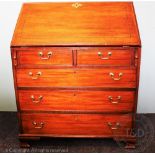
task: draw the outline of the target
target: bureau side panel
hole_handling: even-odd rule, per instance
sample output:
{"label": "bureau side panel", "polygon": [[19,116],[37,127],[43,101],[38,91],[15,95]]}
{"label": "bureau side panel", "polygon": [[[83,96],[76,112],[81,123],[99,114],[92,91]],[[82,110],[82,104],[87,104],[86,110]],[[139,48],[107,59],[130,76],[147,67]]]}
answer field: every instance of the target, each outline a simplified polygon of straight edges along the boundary
{"label": "bureau side panel", "polygon": [[135,102],[134,107],[133,122],[133,128],[134,128],[136,124],[135,125],[136,120],[135,122],[137,109],[138,101],[138,97],[139,85],[140,75],[140,71],[141,57],[141,48],[139,47],[140,48],[135,48],[135,66],[137,67],[136,74],[137,75],[136,80],[136,87]]}
{"label": "bureau side panel", "polygon": [[13,48],[9,49],[11,50],[11,54],[12,64],[13,77],[14,83],[14,87],[16,100],[17,110],[18,119],[19,127],[19,131],[21,134],[23,129],[22,128],[21,121],[20,106],[18,96],[17,83],[16,72],[16,68],[18,64],[17,63],[17,51]]}

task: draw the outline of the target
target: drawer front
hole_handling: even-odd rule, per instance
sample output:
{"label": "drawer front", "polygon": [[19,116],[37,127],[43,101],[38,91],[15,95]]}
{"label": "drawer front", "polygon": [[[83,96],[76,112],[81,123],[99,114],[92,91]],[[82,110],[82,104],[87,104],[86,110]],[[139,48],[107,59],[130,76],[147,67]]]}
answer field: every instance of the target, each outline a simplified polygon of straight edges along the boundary
{"label": "drawer front", "polygon": [[100,91],[78,90],[59,90],[55,91],[45,90],[34,90],[36,91],[30,90],[19,90],[19,102],[21,110],[44,111],[82,111],[89,112],[87,111],[100,112],[130,112],[133,110],[135,93],[134,91]]}
{"label": "drawer front", "polygon": [[32,114],[24,113],[20,115],[22,119],[23,132],[27,134],[49,134],[59,136],[68,136],[66,135],[75,136],[120,136],[127,135],[127,130],[131,129],[132,123],[132,116],[128,114],[116,115],[95,114],[54,114],[40,113]]}
{"label": "drawer front", "polygon": [[45,86],[43,87],[50,86],[58,87],[77,86],[83,86],[104,87],[113,87],[124,88],[128,87],[131,88],[135,88],[136,86],[136,70],[132,69],[18,69],[17,72],[17,83],[18,87],[23,87],[34,86],[38,87],[39,86]]}
{"label": "drawer front", "polygon": [[129,66],[133,65],[134,59],[134,50],[129,48],[130,49],[123,48],[125,49],[108,48],[82,48],[78,50],[77,51],[77,65],[95,65],[112,66]]}
{"label": "drawer front", "polygon": [[72,50],[69,48],[22,48],[24,49],[17,50],[18,65],[72,65]]}

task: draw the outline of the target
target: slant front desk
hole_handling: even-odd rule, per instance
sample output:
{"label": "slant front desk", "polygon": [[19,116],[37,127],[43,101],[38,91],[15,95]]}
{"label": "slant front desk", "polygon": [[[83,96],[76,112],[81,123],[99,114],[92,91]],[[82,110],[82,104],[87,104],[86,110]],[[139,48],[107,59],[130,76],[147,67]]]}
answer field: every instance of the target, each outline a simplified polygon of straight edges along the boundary
{"label": "slant front desk", "polygon": [[22,147],[29,147],[28,140],[39,139],[43,137],[67,137],[108,138],[113,138],[119,141],[123,140],[127,143],[126,147],[131,148],[135,147],[135,138],[132,132],[135,126],[135,119],[137,103],[140,64],[141,44],[135,14],[132,2],[87,2],[83,3],[25,3],[22,8],[15,30],[11,45],[11,49],[15,89],[19,120],[20,131],[19,136]]}

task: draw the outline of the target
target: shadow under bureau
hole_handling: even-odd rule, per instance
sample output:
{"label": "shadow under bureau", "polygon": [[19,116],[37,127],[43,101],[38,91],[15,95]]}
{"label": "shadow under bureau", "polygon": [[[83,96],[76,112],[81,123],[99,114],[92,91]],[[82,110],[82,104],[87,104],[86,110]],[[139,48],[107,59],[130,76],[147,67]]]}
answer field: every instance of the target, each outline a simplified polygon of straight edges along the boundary
{"label": "shadow under bureau", "polygon": [[141,45],[133,4],[130,2],[105,2],[83,3],[25,3],[22,8],[15,30],[11,45],[11,50],[15,89],[19,120],[20,131],[19,136],[22,147],[29,147],[27,140],[39,139],[42,137],[74,137],[103,138],[113,138],[119,141],[125,141],[128,148],[134,148],[136,137],[132,134],[135,127],[135,119],[137,103],[140,63]]}

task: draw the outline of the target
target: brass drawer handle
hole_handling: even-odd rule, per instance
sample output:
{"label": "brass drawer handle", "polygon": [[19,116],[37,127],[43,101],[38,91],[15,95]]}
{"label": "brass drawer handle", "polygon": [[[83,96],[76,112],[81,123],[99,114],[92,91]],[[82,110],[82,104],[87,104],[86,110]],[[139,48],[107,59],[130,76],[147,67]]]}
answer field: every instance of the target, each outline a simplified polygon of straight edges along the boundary
{"label": "brass drawer handle", "polygon": [[116,78],[115,77],[114,78],[115,74],[111,72],[110,74],[109,72],[109,74],[113,80],[118,81],[120,80],[123,75],[123,73],[119,73],[118,76],[120,77]]}
{"label": "brass drawer handle", "polygon": [[37,101],[34,96],[35,95],[31,95],[31,97],[29,98],[31,98],[33,103],[40,103],[42,101],[43,97],[44,96],[39,96]]}
{"label": "brass drawer handle", "polygon": [[112,130],[116,130],[120,128],[120,124],[121,123],[117,122],[114,124],[113,124],[110,122],[107,123],[108,125],[111,129]]}
{"label": "brass drawer handle", "polygon": [[44,57],[44,56],[43,52],[39,52],[38,54],[40,58],[40,59],[45,60],[51,59],[49,58],[52,56],[52,52],[51,51],[47,53],[47,57]]}
{"label": "brass drawer handle", "polygon": [[44,123],[42,122],[38,123],[34,121],[33,120],[32,125],[33,125],[35,129],[42,129],[44,127]]}
{"label": "brass drawer handle", "polygon": [[37,72],[35,77],[34,75],[33,77],[33,73],[31,72],[29,72],[29,77],[30,75],[32,79],[35,80],[39,78],[39,76],[43,75],[42,74],[42,72]]}
{"label": "brass drawer handle", "polygon": [[118,104],[120,101],[122,97],[121,96],[117,96],[116,100],[117,98],[117,101],[112,101],[114,100],[112,96],[110,96],[108,97],[111,103],[114,104]]}
{"label": "brass drawer handle", "polygon": [[98,52],[98,56],[103,60],[108,60],[112,54],[111,52],[108,52],[108,56],[107,57],[103,57],[103,54],[100,52]]}

